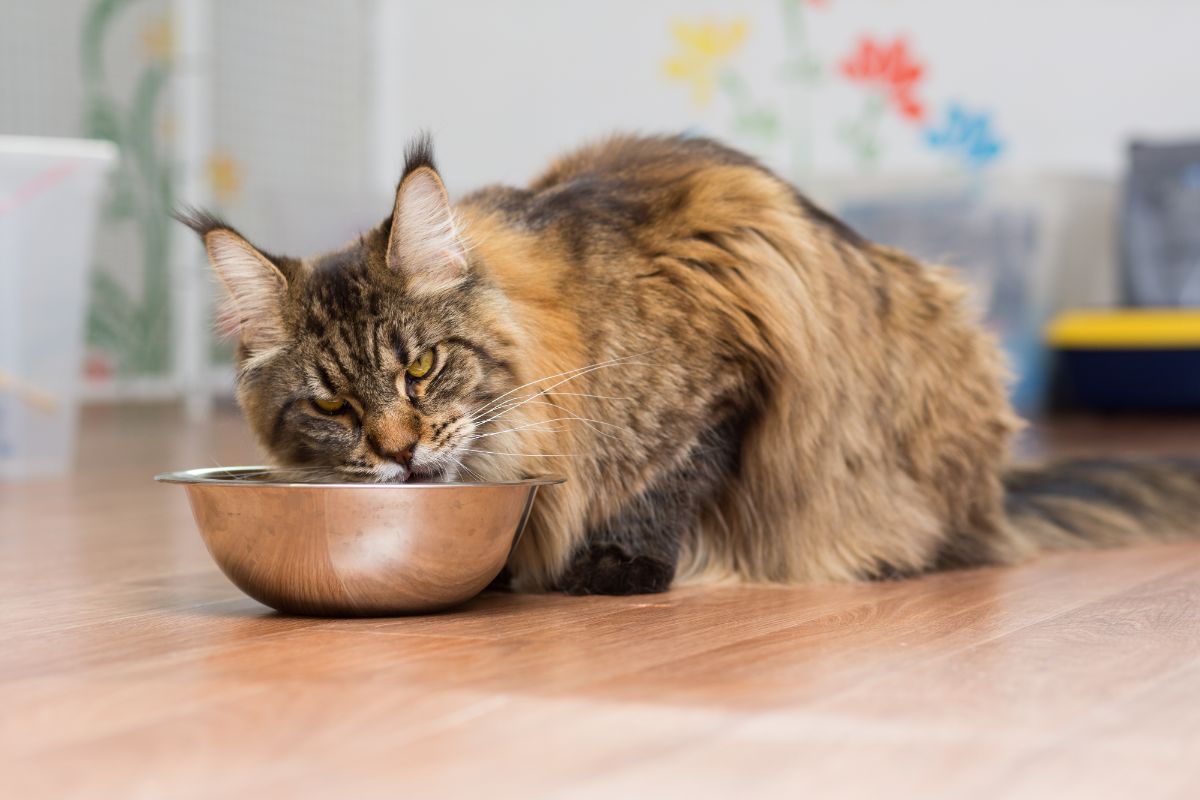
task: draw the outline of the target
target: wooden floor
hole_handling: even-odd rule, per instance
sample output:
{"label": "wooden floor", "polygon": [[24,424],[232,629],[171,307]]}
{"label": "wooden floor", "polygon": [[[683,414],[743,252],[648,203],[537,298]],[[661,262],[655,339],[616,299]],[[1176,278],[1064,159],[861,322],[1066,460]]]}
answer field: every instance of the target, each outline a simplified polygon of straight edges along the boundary
{"label": "wooden floor", "polygon": [[[239,594],[211,564],[190,519],[182,491],[149,481],[156,470],[256,460],[237,417],[224,413],[212,427],[188,427],[171,408],[89,411],[78,471],[69,481],[0,487],[0,792],[6,798],[99,797],[647,797],[1200,798],[1200,546],[1168,546],[1051,558],[1018,568],[944,574],[914,581],[854,586],[691,590],[640,599],[484,595],[460,611],[422,618],[336,621],[281,617]],[[1132,423],[1075,420],[1033,434],[1028,451],[1200,451],[1200,422]]]}

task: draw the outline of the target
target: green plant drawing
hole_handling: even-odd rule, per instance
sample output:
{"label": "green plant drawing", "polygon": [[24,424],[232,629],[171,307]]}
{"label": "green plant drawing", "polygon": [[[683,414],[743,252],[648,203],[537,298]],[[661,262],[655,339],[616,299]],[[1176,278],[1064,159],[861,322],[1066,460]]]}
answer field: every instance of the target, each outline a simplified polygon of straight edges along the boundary
{"label": "green plant drawing", "polygon": [[868,92],[865,96],[862,110],[856,118],[842,123],[838,130],[839,136],[853,154],[860,169],[868,169],[876,165],[882,153],[880,126],[886,106],[884,98],[876,92]]}
{"label": "green plant drawing", "polygon": [[169,70],[165,59],[153,59],[142,68],[127,106],[121,105],[107,79],[104,61],[104,47],[115,19],[138,0],[95,0],[86,14],[81,43],[85,99],[84,127],[86,136],[114,141],[122,156],[102,208],[101,221],[104,226],[135,225],[140,244],[141,294],[135,297],[99,263],[93,265],[92,296],[87,325],[88,342],[113,357],[119,375],[164,375],[170,367],[170,291],[168,269],[171,211],[174,200],[174,174],[157,129]]}
{"label": "green plant drawing", "polygon": [[730,104],[733,112],[731,125],[736,135],[757,140],[764,145],[769,145],[776,141],[781,133],[781,120],[777,111],[768,105],[756,100],[745,79],[735,70],[726,67],[717,77],[717,85]]}
{"label": "green plant drawing", "polygon": [[691,84],[696,105],[705,105],[716,88],[732,110],[729,125],[734,136],[747,142],[753,149],[764,150],[786,139],[792,173],[796,178],[810,172],[813,162],[813,143],[811,110],[813,89],[825,79],[825,73],[809,42],[806,12],[813,0],[779,0],[784,42],[784,57],[775,74],[785,90],[783,102],[765,101],[755,95],[750,82],[730,60],[743,46],[749,26],[744,17],[722,25],[713,21],[676,22],[672,29],[678,51],[663,65],[667,78]]}
{"label": "green plant drawing", "polygon": [[862,88],[865,102],[857,117],[841,124],[837,132],[863,170],[874,168],[882,154],[881,123],[889,110],[902,121],[919,126],[926,116],[926,106],[917,95],[926,67],[910,49],[908,41],[903,35],[889,40],[881,40],[865,35],[859,37],[856,47],[841,61],[839,67],[842,77]]}
{"label": "green plant drawing", "polygon": [[783,25],[785,52],[784,62],[779,70],[779,76],[788,88],[788,102],[798,123],[789,126],[789,146],[792,175],[798,177],[809,174],[814,166],[812,123],[812,97],[814,89],[824,80],[824,74],[820,59],[815,55],[809,41],[806,11],[809,4],[804,0],[781,0],[781,14]]}

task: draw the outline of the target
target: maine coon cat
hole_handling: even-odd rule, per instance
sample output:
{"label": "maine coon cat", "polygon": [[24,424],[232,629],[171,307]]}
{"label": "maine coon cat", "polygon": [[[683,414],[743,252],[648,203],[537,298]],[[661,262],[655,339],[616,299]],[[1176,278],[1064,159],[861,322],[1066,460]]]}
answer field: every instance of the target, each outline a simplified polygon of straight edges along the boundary
{"label": "maine coon cat", "polygon": [[865,240],[752,159],[704,138],[615,137],[560,158],[527,188],[492,187],[450,203],[425,138],[411,146],[390,217],[335,253],[302,259],[269,255],[214,217],[198,213],[184,219],[202,236],[239,333],[238,398],[251,427],[274,461],[308,475],[366,481],[501,480],[554,471],[569,481],[543,492],[509,567],[515,589],[592,593],[656,592],[678,581],[827,581],[910,575],[941,567],[1014,562],[1042,551],[1195,535],[1200,517],[1200,469],[1179,463],[1072,462],[1045,468],[1007,469],[1006,450],[1018,423],[1004,395],[1005,370],[996,345],[964,307],[964,291],[950,273]]}

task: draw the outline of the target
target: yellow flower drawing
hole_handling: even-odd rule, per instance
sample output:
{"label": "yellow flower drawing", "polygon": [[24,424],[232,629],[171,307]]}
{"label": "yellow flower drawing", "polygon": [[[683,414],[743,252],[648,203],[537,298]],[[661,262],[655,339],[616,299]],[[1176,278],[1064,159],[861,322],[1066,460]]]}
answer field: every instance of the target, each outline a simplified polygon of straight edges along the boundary
{"label": "yellow flower drawing", "polygon": [[209,158],[207,167],[209,183],[217,200],[225,205],[235,200],[241,188],[242,182],[242,169],[239,163],[229,154],[222,152],[216,152]]}
{"label": "yellow flower drawing", "polygon": [[696,23],[677,21],[672,24],[672,35],[678,47],[677,52],[663,63],[663,71],[669,79],[690,83],[692,102],[698,106],[705,106],[711,101],[715,88],[718,70],[733,55],[741,48],[750,27],[743,17],[727,23],[706,20]]}
{"label": "yellow flower drawing", "polygon": [[145,57],[152,62],[167,63],[171,61],[174,50],[174,34],[169,16],[153,16],[141,28],[141,39],[142,51]]}

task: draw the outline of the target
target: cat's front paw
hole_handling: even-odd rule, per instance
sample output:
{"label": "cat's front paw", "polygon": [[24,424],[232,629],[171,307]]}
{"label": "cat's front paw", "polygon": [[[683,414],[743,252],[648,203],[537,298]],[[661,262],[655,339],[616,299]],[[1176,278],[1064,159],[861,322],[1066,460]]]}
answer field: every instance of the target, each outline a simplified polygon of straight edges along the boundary
{"label": "cat's front paw", "polygon": [[668,590],[674,576],[674,566],[651,556],[631,555],[623,547],[613,544],[593,544],[578,553],[558,583],[558,590],[571,595],[628,595],[658,593]]}

